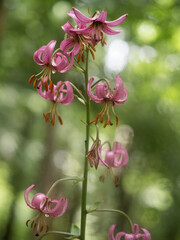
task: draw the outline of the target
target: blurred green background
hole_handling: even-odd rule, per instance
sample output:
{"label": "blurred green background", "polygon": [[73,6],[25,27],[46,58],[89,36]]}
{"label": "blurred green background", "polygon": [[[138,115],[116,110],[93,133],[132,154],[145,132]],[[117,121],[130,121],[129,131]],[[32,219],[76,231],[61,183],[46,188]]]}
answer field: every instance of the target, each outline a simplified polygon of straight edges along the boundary
{"label": "blurred green background", "polygon": [[[30,76],[39,72],[41,68],[33,62],[33,52],[51,40],[57,40],[57,49],[64,36],[61,26],[70,19],[66,13],[74,6],[87,15],[89,7],[91,13],[98,10],[106,9],[108,13],[107,20],[113,20],[126,13],[130,14],[125,22],[121,24],[122,33],[116,36],[107,37],[107,46],[98,46],[95,61],[91,61],[89,75],[97,77],[108,77],[115,84],[114,76],[119,73],[129,93],[128,101],[116,109],[120,119],[120,126],[117,130],[114,126],[100,129],[100,139],[113,142],[115,138],[128,147],[129,155],[129,164],[121,169],[119,185],[116,189],[108,177],[104,183],[98,182],[103,170],[100,166],[97,171],[91,168],[89,172],[88,199],[89,206],[95,201],[102,201],[101,208],[115,208],[123,210],[129,214],[132,220],[150,231],[153,239],[164,240],[180,240],[180,219],[179,209],[180,195],[180,137],[180,109],[179,105],[180,97],[180,23],[180,2],[176,0],[102,0],[59,1],[53,0],[0,0],[0,106],[1,111],[0,124],[0,240],[29,240],[35,239],[34,234],[31,229],[25,226],[25,222],[34,215],[34,211],[27,207],[23,198],[24,190],[32,184],[36,185],[36,192],[47,192],[52,183],[59,178],[72,175],[82,176],[84,145],[84,124],[80,121],[85,119],[85,111],[83,105],[76,100],[70,106],[60,106],[60,112],[64,122],[63,127],[57,123],[54,128],[44,122],[42,113],[48,111],[50,103],[41,98],[28,82]],[[79,225],[80,211],[81,184],[66,183],[58,186],[54,192],[54,198],[61,196],[69,197],[69,206],[65,215],[50,222],[50,228],[56,230],[69,231],[72,223]],[[119,231],[129,231],[126,220],[121,216],[112,213],[88,215],[87,226],[87,240],[101,240],[108,239],[108,231],[110,226],[116,223]],[[73,69],[69,73],[53,75],[53,80],[70,80],[83,90],[83,75]],[[92,120],[101,107],[92,103]],[[46,239],[65,239],[57,235],[49,235]]]}

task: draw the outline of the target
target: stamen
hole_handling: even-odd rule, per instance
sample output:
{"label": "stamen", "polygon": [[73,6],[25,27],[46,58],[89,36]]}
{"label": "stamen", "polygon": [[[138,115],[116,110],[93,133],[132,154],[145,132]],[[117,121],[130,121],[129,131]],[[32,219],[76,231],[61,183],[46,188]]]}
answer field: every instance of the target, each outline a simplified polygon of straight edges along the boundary
{"label": "stamen", "polygon": [[116,122],[116,128],[119,124],[119,120],[118,116],[115,112],[114,107],[112,105],[112,109],[114,116],[115,114]]}
{"label": "stamen", "polygon": [[28,81],[30,85],[31,84],[35,77],[35,74],[33,74],[29,79]]}
{"label": "stamen", "polygon": [[53,93],[54,88],[54,84],[53,84],[52,80],[50,80],[49,87],[50,92]]}
{"label": "stamen", "polygon": [[33,228],[34,223],[34,219],[31,223],[31,228]]}
{"label": "stamen", "polygon": [[84,61],[84,54],[82,52],[82,57],[81,58],[83,63]]}
{"label": "stamen", "polygon": [[47,114],[43,113],[44,119],[45,117],[45,122],[51,121],[50,120],[50,112],[46,113]]}
{"label": "stamen", "polygon": [[34,81],[33,86],[33,88],[35,88],[37,84],[38,80],[37,77]]}
{"label": "stamen", "polygon": [[35,223],[34,226],[34,231],[37,225],[37,223]]}
{"label": "stamen", "polygon": [[51,123],[53,127],[55,124],[55,111],[53,109],[52,114],[52,118]]}
{"label": "stamen", "polygon": [[47,93],[48,89],[48,85],[47,81],[44,85],[45,90]]}
{"label": "stamen", "polygon": [[62,119],[58,113],[57,117],[58,115],[58,119],[61,125],[63,125],[63,123]]}
{"label": "stamen", "polygon": [[93,50],[89,48],[90,52],[92,56],[93,60],[95,60],[95,56],[93,51],[91,51]]}
{"label": "stamen", "polygon": [[26,225],[28,228],[28,224],[31,220],[30,219],[26,221]]}

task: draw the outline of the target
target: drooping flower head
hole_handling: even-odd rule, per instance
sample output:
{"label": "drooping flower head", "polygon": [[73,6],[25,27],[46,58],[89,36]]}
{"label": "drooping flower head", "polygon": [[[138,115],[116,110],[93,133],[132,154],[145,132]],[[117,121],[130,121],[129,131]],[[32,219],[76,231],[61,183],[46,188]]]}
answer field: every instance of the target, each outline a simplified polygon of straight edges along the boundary
{"label": "drooping flower head", "polygon": [[87,158],[91,167],[95,166],[96,170],[98,168],[99,162],[101,158],[101,147],[102,147],[100,138],[99,137],[99,129],[97,125],[95,125],[96,127],[96,137],[95,141],[93,138],[93,143],[89,151],[86,156],[87,156]]}
{"label": "drooping flower head", "polygon": [[116,225],[112,225],[109,230],[109,240],[122,240],[120,239],[129,240],[136,240],[140,239],[147,240],[151,240],[151,236],[148,230],[147,230],[143,228],[141,228],[142,233],[139,232],[139,226],[136,224],[134,224],[133,227],[133,233],[127,234],[129,233],[121,232],[120,232],[115,235],[114,232],[114,231],[116,227]]}
{"label": "drooping flower head", "polygon": [[[127,164],[128,162],[128,155],[127,151],[124,147],[123,148],[119,142],[114,142],[113,147],[113,149],[101,148],[101,150],[100,165],[107,167],[107,170],[100,178],[100,181],[104,181],[105,175],[107,173],[107,171],[110,173],[110,176],[114,184],[117,185],[119,178],[116,174],[114,170],[115,169],[116,169]],[[104,160],[102,156],[102,155],[104,151],[105,155]],[[110,144],[109,145],[110,147]]]}
{"label": "drooping flower head", "polygon": [[37,83],[40,79],[43,85],[45,77],[47,77],[47,80],[45,81],[49,81],[50,85],[49,87],[52,92],[52,90],[51,85],[52,87],[51,73],[54,72],[58,72],[62,73],[66,72],[72,68],[74,61],[74,56],[72,52],[70,55],[70,61],[68,61],[68,58],[57,49],[58,50],[54,51],[54,48],[56,44],[56,41],[53,40],[48,43],[48,44],[43,46],[37,50],[34,54],[34,60],[38,65],[42,66],[43,70],[38,74],[36,75],[32,75],[29,80],[29,84],[30,83],[34,80],[33,88],[34,86],[35,88]]}
{"label": "drooping flower head", "polygon": [[98,139],[96,139],[93,143],[88,153],[87,154],[87,158],[91,167],[95,166],[96,170],[98,167],[101,156],[101,141]]}
{"label": "drooping flower head", "polygon": [[84,63],[84,56],[83,52],[85,47],[87,47],[90,51],[94,60],[94,56],[95,58],[93,51],[96,51],[92,42],[92,38],[87,34],[81,34],[77,33],[77,30],[80,29],[86,28],[86,24],[83,23],[79,21],[79,20],[76,16],[73,11],[69,11],[68,14],[70,16],[74,19],[77,24],[74,28],[71,23],[69,21],[65,24],[62,27],[62,28],[70,37],[62,41],[60,45],[60,49],[66,54],[69,55],[72,53],[75,55],[79,54],[78,55],[77,60],[78,63],[81,59]]}
{"label": "drooping flower head", "polygon": [[106,21],[107,13],[104,9],[101,14],[99,11],[96,11],[92,17],[92,18],[87,17],[81,13],[78,9],[74,8],[73,9],[74,13],[77,18],[83,24],[90,24],[89,26],[83,29],[78,29],[77,33],[82,34],[87,34],[87,32],[92,38],[95,43],[99,43],[97,42],[101,41],[103,47],[104,43],[105,45],[104,33],[108,35],[114,35],[120,33],[121,30],[112,30],[110,27],[118,26],[119,25],[125,20],[128,15],[129,14],[125,14],[119,18],[113,21]]}
{"label": "drooping flower head", "polygon": [[28,206],[38,212],[37,216],[33,219],[31,220],[29,219],[26,223],[27,227],[28,225],[28,223],[31,222],[31,228],[36,229],[36,236],[40,236],[39,235],[44,229],[47,233],[48,229],[48,225],[46,223],[46,215],[51,216],[49,217],[56,218],[62,216],[65,212],[67,208],[68,204],[68,200],[65,198],[60,198],[60,200],[52,200],[46,195],[42,193],[39,193],[35,194],[32,200],[33,201],[29,201],[29,193],[35,186],[36,185],[31,185],[31,186],[27,188],[24,194],[25,201]]}
{"label": "drooping flower head", "polygon": [[[64,82],[60,81],[55,85],[54,83],[51,89],[53,89],[53,91],[52,92],[49,88],[47,89],[43,89],[43,85],[42,82],[39,83],[37,89],[38,92],[41,97],[52,102],[51,105],[50,110],[45,114],[43,114],[46,122],[50,121],[53,127],[55,123],[55,116],[57,115],[59,121],[62,126],[63,122],[58,111],[57,107],[57,103],[62,103],[60,104],[68,105],[73,102],[74,98],[72,86],[71,86],[70,82],[66,81]],[[44,83],[46,83],[47,79],[45,76]]]}
{"label": "drooping flower head", "polygon": [[108,125],[112,125],[113,124],[111,121],[109,113],[109,107],[111,104],[113,113],[115,115],[116,119],[116,125],[118,126],[119,119],[115,112],[114,107],[114,105],[118,105],[122,104],[126,101],[128,96],[128,92],[124,87],[123,83],[121,79],[118,75],[115,76],[116,82],[116,86],[114,89],[115,91],[112,90],[110,86],[108,81],[106,79],[105,83],[97,83],[95,89],[95,94],[93,94],[92,89],[91,90],[93,81],[94,83],[94,79],[95,78],[91,77],[88,83],[87,89],[87,93],[88,95],[94,102],[104,104],[104,106],[100,113],[98,113],[95,120],[93,120],[96,124],[98,121],[99,118],[102,124],[104,120],[104,115],[106,115],[106,120],[104,124],[104,128],[105,127]]}

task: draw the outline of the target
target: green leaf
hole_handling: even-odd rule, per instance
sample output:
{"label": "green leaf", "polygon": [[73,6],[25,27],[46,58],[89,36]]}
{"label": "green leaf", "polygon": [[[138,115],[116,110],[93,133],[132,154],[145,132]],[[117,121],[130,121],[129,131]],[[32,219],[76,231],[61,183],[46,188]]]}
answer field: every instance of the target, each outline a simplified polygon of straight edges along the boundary
{"label": "green leaf", "polygon": [[93,203],[88,209],[87,211],[90,212],[92,212],[98,209],[98,208],[101,203],[101,202],[98,201],[98,202]]}
{"label": "green leaf", "polygon": [[80,235],[80,229],[77,225],[73,224],[72,223],[71,229],[71,233],[75,235]]}

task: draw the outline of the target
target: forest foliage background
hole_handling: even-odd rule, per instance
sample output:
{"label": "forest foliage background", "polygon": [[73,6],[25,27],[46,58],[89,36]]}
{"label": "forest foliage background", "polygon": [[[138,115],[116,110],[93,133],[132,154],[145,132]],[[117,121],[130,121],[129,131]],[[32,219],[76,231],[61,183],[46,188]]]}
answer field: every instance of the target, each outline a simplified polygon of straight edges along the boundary
{"label": "forest foliage background", "polygon": [[[70,19],[66,13],[74,6],[88,15],[88,6],[92,14],[96,10],[106,9],[108,13],[108,21],[113,20],[126,13],[130,15],[120,27],[123,32],[117,36],[107,38],[107,46],[97,48],[96,59],[90,63],[90,76],[106,77],[113,80],[116,73],[120,75],[129,93],[128,102],[116,109],[120,119],[120,126],[117,130],[114,126],[100,129],[102,139],[108,139],[113,142],[115,132],[116,139],[127,144],[130,158],[127,166],[122,169],[118,188],[115,188],[108,177],[103,184],[98,181],[103,169],[90,169],[88,188],[88,205],[95,201],[102,201],[101,207],[122,209],[130,215],[132,220],[150,231],[154,240],[180,240],[180,230],[179,226],[180,218],[179,210],[180,194],[180,106],[180,70],[180,2],[176,0],[102,0],[59,1],[55,0],[0,0],[0,107],[1,111],[0,124],[0,240],[12,240],[35,239],[31,230],[25,226],[25,222],[33,215],[33,211],[26,206],[23,198],[24,190],[34,182],[37,191],[45,193],[54,181],[61,177],[68,176],[81,176],[82,172],[84,148],[84,125],[80,120],[84,119],[84,110],[81,103],[75,100],[69,107],[60,106],[61,115],[64,121],[63,127],[57,124],[54,128],[45,123],[42,114],[48,110],[50,104],[40,97],[28,82],[29,77],[40,70],[33,60],[33,54],[40,46],[45,45],[51,40],[57,40],[57,47],[65,36],[61,26]],[[69,205],[67,213],[61,218],[54,220],[50,228],[60,230],[69,231],[72,223],[79,225],[80,184],[75,185],[67,183],[59,186],[54,197],[59,197],[58,193],[69,198]],[[87,239],[100,240],[107,239],[109,227],[116,222],[121,231],[128,231],[128,227],[123,217],[108,213],[99,215],[95,214],[88,216],[87,229]],[[70,80],[82,90],[84,77],[73,68],[69,73],[53,75],[55,80]],[[92,104],[92,118],[101,107]],[[61,239],[54,235],[43,239]]]}

